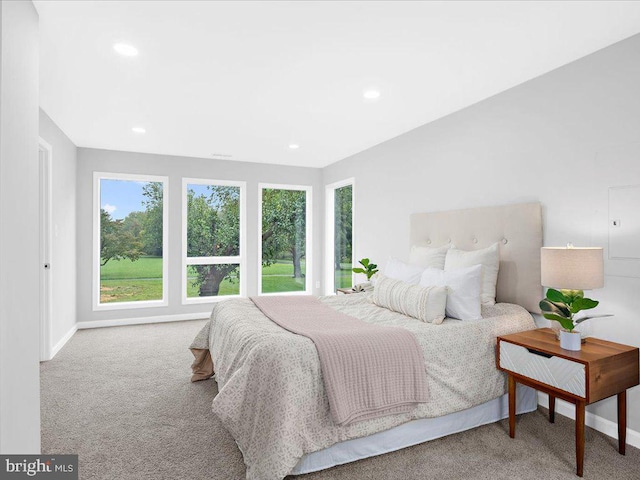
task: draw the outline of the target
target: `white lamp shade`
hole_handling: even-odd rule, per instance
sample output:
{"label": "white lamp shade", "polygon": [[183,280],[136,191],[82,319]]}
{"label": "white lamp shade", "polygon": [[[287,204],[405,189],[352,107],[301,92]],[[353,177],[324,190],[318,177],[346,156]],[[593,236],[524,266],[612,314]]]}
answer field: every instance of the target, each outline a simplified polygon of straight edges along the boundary
{"label": "white lamp shade", "polygon": [[542,247],[541,252],[541,282],[543,286],[561,289],[587,290],[600,288],[604,287],[603,262],[603,249],[599,247],[588,248],[566,247]]}

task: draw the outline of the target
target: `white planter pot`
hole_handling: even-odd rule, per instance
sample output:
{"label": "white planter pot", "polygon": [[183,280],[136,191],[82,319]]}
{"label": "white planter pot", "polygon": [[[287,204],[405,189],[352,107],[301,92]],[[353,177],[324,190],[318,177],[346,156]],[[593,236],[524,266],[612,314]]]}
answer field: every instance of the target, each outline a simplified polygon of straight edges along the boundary
{"label": "white planter pot", "polygon": [[560,332],[560,344],[561,348],[572,351],[581,351],[581,341],[582,341],[580,332],[570,332],[562,330]]}

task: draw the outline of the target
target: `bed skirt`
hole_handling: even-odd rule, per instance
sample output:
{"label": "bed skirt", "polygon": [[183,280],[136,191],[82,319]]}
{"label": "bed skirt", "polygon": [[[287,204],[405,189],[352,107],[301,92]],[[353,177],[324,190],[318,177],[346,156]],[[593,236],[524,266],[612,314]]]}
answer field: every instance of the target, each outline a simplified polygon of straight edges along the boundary
{"label": "bed skirt", "polygon": [[[469,409],[439,417],[414,420],[382,432],[368,436],[340,442],[324,449],[305,455],[291,471],[290,475],[299,475],[326,469],[331,467],[390,452],[421,443],[495,422],[508,417],[508,394]],[[517,414],[531,412],[537,409],[537,395],[534,389],[518,384],[516,392]]]}

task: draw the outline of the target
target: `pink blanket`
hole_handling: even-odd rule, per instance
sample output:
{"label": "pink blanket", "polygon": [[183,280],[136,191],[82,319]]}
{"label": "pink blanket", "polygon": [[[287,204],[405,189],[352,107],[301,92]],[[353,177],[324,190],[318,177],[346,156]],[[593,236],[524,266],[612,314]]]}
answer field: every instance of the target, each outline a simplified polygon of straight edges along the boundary
{"label": "pink blanket", "polygon": [[418,404],[428,400],[427,381],[424,358],[416,339],[408,330],[398,327],[376,326],[337,311],[321,303],[315,296],[263,296],[251,298],[255,305],[269,318],[284,329],[310,338],[315,344],[320,361],[324,384],[333,418],[336,423],[342,425],[358,421],[409,411]]}

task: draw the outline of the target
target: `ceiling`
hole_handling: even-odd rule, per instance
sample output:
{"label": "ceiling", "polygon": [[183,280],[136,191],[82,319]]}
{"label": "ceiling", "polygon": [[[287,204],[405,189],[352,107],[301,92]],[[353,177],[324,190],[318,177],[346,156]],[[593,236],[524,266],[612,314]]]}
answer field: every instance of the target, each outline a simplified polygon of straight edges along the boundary
{"label": "ceiling", "polygon": [[[331,1],[327,2],[55,1],[34,1],[40,16],[41,50],[41,106],[77,146],[184,156],[227,159],[302,166],[323,167],[486,98],[640,32],[640,2],[589,1],[517,2],[467,2]],[[140,53],[134,57],[119,56],[112,47],[118,41],[135,46]],[[363,98],[363,91],[374,88],[381,92],[377,101]],[[145,127],[146,134],[134,133],[132,127]]]}

